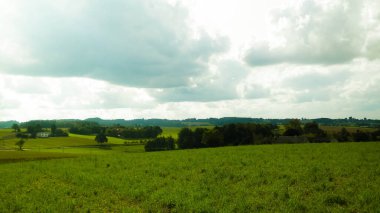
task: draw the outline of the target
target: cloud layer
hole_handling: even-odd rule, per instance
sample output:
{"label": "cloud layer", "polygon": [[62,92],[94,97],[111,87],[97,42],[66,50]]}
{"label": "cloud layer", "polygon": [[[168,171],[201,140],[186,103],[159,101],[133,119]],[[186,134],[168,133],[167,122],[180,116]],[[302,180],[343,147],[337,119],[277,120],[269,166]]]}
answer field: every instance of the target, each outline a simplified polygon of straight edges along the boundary
{"label": "cloud layer", "polygon": [[55,1],[39,0],[31,2],[25,0],[8,4],[0,9],[0,13],[8,12],[6,19],[1,19],[0,24],[7,27],[7,33],[0,36],[1,42],[0,55],[4,58],[0,62],[0,68],[8,73],[41,76],[84,76],[92,78],[105,80],[116,84],[140,87],[172,87],[187,84],[190,77],[199,75],[205,70],[210,55],[225,49],[227,45],[226,39],[214,40],[205,34],[199,34],[197,38],[193,38],[186,24],[186,11],[178,6],[171,6],[162,1],[145,0],[113,1],[94,1],[84,0],[72,5],[67,1]]}
{"label": "cloud layer", "polygon": [[27,0],[13,1],[0,0],[0,120],[12,119],[81,118],[100,116],[106,118],[174,118],[239,116],[260,117],[341,117],[355,116],[380,118],[380,83],[380,2],[373,0],[304,0],[271,0],[267,2],[244,0],[218,4],[217,0],[195,0],[190,2],[185,0],[113,0],[105,2],[100,0],[60,1],[37,0],[32,2]]}

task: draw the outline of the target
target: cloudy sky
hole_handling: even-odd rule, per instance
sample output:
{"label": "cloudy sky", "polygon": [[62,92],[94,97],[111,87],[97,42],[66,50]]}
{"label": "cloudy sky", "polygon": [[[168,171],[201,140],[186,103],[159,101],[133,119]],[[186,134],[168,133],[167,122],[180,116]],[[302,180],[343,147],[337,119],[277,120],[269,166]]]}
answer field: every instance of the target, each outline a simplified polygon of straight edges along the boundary
{"label": "cloudy sky", "polygon": [[342,118],[352,116],[359,118],[380,118],[380,2],[376,0],[276,0],[257,1],[247,0],[80,0],[76,1],[62,0],[0,0],[0,120],[16,120],[99,117],[104,118],[166,118],[173,119],[236,116],[274,118],[297,117],[315,118],[320,117]]}

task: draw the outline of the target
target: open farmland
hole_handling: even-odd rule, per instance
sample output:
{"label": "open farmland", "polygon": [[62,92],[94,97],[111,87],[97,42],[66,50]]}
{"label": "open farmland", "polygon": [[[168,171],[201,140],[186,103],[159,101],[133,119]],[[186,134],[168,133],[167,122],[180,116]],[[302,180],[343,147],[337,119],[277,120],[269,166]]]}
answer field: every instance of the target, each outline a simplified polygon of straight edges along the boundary
{"label": "open farmland", "polygon": [[[23,152],[35,152],[36,159],[38,159],[37,153],[43,153],[40,155],[46,155],[45,152],[53,153],[51,152],[60,153],[70,153],[83,155],[84,154],[105,154],[110,151],[117,152],[115,151],[124,152],[143,152],[144,150],[143,145],[137,143],[140,141],[134,140],[126,140],[112,137],[108,137],[108,143],[104,145],[97,144],[94,140],[95,136],[72,134],[70,134],[69,137],[53,137],[45,138],[27,139],[23,148],[25,151]],[[6,150],[6,152],[14,153],[14,150],[18,148],[15,144],[19,139],[13,136],[14,134],[11,129],[0,129],[0,150],[0,155],[3,155],[3,159],[5,159],[4,155],[5,151],[1,151],[2,150]],[[27,155],[23,153],[21,154],[15,154],[21,156],[20,158],[23,159],[22,155]],[[5,135],[7,139],[2,139]],[[14,160],[17,157],[13,157]]]}
{"label": "open farmland", "polygon": [[[96,149],[100,152],[89,152],[87,147],[82,149],[84,154],[76,157],[44,161],[23,161],[15,163],[0,164],[0,170],[2,177],[0,184],[0,209],[7,212],[57,211],[61,212],[80,211],[100,212],[129,211],[178,211],[182,212],[197,211],[253,212],[258,211],[270,212],[279,210],[287,212],[323,212],[334,211],[357,212],[372,212],[380,209],[380,143],[324,143],[320,144],[264,145],[182,150],[148,153],[129,152],[125,149],[115,148],[108,150]],[[81,148],[75,148],[79,154]]]}

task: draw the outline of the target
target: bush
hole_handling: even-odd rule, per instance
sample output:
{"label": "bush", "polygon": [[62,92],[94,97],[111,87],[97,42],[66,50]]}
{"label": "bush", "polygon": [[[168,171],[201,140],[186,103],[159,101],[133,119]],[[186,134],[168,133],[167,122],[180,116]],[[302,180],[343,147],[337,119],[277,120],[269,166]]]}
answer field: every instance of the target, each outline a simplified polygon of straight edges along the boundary
{"label": "bush", "polygon": [[347,129],[343,127],[340,131],[341,132],[335,133],[334,137],[340,142],[346,142],[350,140],[348,139],[352,136],[351,135],[347,130]]}
{"label": "bush", "polygon": [[355,142],[363,142],[370,141],[371,139],[371,134],[367,132],[362,132],[364,131],[357,130],[356,132],[352,134],[353,138]]}

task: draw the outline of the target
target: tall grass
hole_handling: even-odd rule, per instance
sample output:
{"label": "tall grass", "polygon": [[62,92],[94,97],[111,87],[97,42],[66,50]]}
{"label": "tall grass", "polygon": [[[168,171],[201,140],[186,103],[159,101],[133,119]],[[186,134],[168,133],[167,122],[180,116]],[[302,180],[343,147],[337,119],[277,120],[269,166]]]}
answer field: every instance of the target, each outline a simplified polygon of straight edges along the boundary
{"label": "tall grass", "polygon": [[380,209],[380,143],[333,143],[327,144],[263,145],[187,150],[147,153],[133,153],[110,151],[103,155],[94,154],[75,158],[44,161],[22,162],[10,164],[0,164],[1,179],[0,184],[0,210],[7,212],[54,212],[91,211],[99,212],[142,211],[217,212],[255,212],[259,211],[270,212],[276,211],[285,212],[374,212]]}

